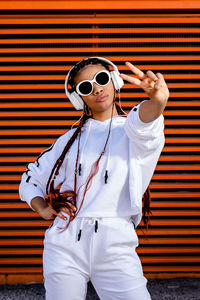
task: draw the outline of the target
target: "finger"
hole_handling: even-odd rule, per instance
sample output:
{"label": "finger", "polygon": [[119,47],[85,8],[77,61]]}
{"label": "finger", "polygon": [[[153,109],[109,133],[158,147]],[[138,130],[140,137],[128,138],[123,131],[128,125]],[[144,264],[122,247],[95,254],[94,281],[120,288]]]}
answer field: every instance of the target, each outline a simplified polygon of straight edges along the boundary
{"label": "finger", "polygon": [[59,210],[66,213],[71,216],[74,216],[74,212],[70,211],[72,210],[65,207],[63,207]]}
{"label": "finger", "polygon": [[142,71],[138,68],[133,65],[129,62],[126,62],[126,64],[130,69],[133,73],[141,78],[145,77],[145,75],[143,71]]}
{"label": "finger", "polygon": [[75,212],[76,210],[76,208],[72,203],[68,202],[67,202],[69,207]]}
{"label": "finger", "polygon": [[125,74],[122,74],[121,72],[120,76],[121,78],[129,82],[129,83],[134,84],[138,86],[142,85],[141,84],[141,81],[138,79],[134,77],[129,76]]}
{"label": "finger", "polygon": [[158,79],[158,78],[153,72],[149,70],[150,71],[146,71],[148,72],[146,73],[148,77],[155,81],[159,80]]}
{"label": "finger", "polygon": [[67,219],[68,218],[61,213],[57,213],[57,216],[63,220],[65,220],[66,222]]}
{"label": "finger", "polygon": [[166,84],[164,77],[161,73],[157,73],[156,76],[157,74],[158,79],[160,79],[162,83],[165,83]]}
{"label": "finger", "polygon": [[160,73],[155,74],[157,75],[158,79],[155,85],[156,90],[157,89],[159,89],[163,86],[166,86],[167,87],[166,83],[162,74]]}

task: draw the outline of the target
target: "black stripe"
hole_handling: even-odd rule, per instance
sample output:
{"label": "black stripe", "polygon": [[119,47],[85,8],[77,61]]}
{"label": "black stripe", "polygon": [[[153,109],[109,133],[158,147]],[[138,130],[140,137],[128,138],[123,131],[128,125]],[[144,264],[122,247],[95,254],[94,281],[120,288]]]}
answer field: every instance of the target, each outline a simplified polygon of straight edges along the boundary
{"label": "black stripe", "polygon": [[39,159],[46,153],[52,150],[55,143],[55,141],[50,147],[41,153],[38,157],[36,161],[37,165],[38,168],[40,164],[39,163]]}
{"label": "black stripe", "polygon": [[28,176],[27,180],[26,178],[26,183],[29,183],[31,176]]}

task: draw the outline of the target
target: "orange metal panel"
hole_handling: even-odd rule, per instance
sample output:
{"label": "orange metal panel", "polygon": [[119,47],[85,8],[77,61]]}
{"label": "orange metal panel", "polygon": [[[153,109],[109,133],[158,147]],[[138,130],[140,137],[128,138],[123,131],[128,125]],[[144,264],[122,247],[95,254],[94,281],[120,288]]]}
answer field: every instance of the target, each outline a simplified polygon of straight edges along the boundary
{"label": "orange metal panel", "polygon": [[[18,93],[12,94],[0,94],[0,99],[4,99],[3,100],[7,99],[11,99],[11,100],[15,99],[19,99],[20,101],[23,99],[52,99],[50,98],[57,99],[64,99],[66,102],[66,97],[64,93],[64,92],[59,94],[55,93],[47,94],[48,93],[43,94],[35,93],[37,94],[31,93],[27,94],[23,93],[23,94]],[[199,97],[199,92],[190,92],[184,91],[186,92],[180,91],[182,92],[171,92],[170,94],[171,98],[186,98],[193,99],[197,97]],[[122,99],[129,98],[131,97],[134,101],[135,103],[135,99],[146,98],[147,98],[146,94],[141,92],[141,93],[134,92],[136,93],[134,93],[129,94],[121,93]],[[123,106],[131,106],[130,102],[128,103],[124,102],[125,105]],[[72,109],[72,104],[68,104],[70,108],[71,107]]]}
{"label": "orange metal panel", "polygon": [[[30,240],[24,239],[22,239],[18,238],[17,240],[0,239],[0,245],[8,246],[12,245],[10,246],[23,246],[28,244],[32,246],[34,245],[35,247],[35,245],[39,246],[43,246],[43,239],[41,238],[36,238],[38,239],[32,238],[28,239]],[[6,249],[9,250],[10,250],[10,248]],[[15,250],[16,249],[12,250],[15,251]]]}
{"label": "orange metal panel", "polygon": [[6,202],[8,203],[0,203],[0,209],[5,209],[3,210],[8,209],[16,209],[14,208],[19,209],[23,209],[28,208],[28,207],[27,203],[23,202],[19,203],[18,202],[12,203]]}
{"label": "orange metal panel", "polygon": [[[160,160],[158,161],[163,162],[180,162],[178,161],[185,162],[194,162],[192,161],[199,162],[200,160],[200,156],[196,155],[195,157],[194,155],[188,156],[180,155],[182,156],[161,156]],[[31,157],[30,156],[26,157],[24,156],[22,157],[6,157],[0,158],[0,163],[4,162],[11,163],[17,162],[20,163],[29,161],[33,161],[35,158],[35,156]],[[199,140],[200,142],[200,139]]]}
{"label": "orange metal panel", "polygon": [[[10,255],[8,256],[17,255],[39,255],[41,256],[42,255],[42,251],[41,247],[40,249],[31,248],[33,249],[27,248],[18,249],[2,248],[4,249],[0,249],[0,255]],[[7,264],[6,260],[5,263],[6,264]]]}
{"label": "orange metal panel", "polygon": [[[89,17],[85,17],[79,16],[79,18],[75,17],[73,18],[69,16],[64,18],[60,17],[44,18],[37,16],[34,18],[22,17],[17,18],[17,17],[13,18],[1,17],[0,24],[15,24],[19,25],[24,24],[42,24],[42,25],[46,24],[50,25],[53,24],[57,25],[58,24],[102,24],[145,24],[160,24],[198,24],[199,20],[199,15],[194,13],[192,18],[190,18],[176,15],[169,18],[162,15],[156,17],[149,16],[147,22],[147,16],[138,18],[132,17],[128,17],[124,14],[119,17],[115,17],[113,18],[109,16],[107,17],[99,17],[94,15]],[[3,1],[1,1],[0,3],[1,5]],[[123,6],[124,8],[124,3]]]}
{"label": "orange metal panel", "polygon": [[189,0],[177,0],[171,1],[173,0],[160,1],[156,0],[152,1],[148,0],[138,1],[139,0],[133,1],[129,0],[129,1],[126,0],[122,2],[118,0],[113,1],[111,0],[103,0],[105,1],[99,0],[95,1],[89,0],[69,1],[71,0],[59,0],[55,2],[54,1],[42,0],[41,1],[35,0],[20,0],[22,1],[16,0],[11,0],[7,1],[0,1],[0,9],[8,9],[12,10],[29,9],[34,10],[32,9],[47,10],[47,2],[48,4],[48,9],[56,10],[60,9],[64,9],[68,10],[73,9],[77,10],[92,9],[98,10],[99,9],[113,10],[113,4],[116,9],[123,10],[124,8],[128,9],[136,9],[134,8],[141,9],[151,9],[149,10],[156,9],[154,10],[161,9],[170,9],[168,8],[175,9],[195,9],[200,8],[199,0],[187,1]]}
{"label": "orange metal panel", "polygon": [[[106,34],[110,33],[113,34],[117,34],[122,33],[127,34],[134,33],[132,34],[141,33],[145,33],[143,34],[150,33],[163,33],[161,34],[168,33],[176,33],[177,35],[177,28],[97,28],[93,27],[94,28],[80,28],[72,29],[74,28],[46,29],[27,29],[2,29],[1,31],[1,35],[6,35],[11,34],[15,35],[19,34],[23,34],[25,39],[25,35],[32,34],[68,34],[66,33],[75,34]],[[178,34],[183,33],[199,33],[200,29],[198,28],[180,28],[179,27]]]}
{"label": "orange metal panel", "polygon": [[170,247],[167,246],[163,247],[157,247],[155,250],[155,247],[148,247],[142,248],[144,247],[140,247],[137,249],[137,253],[141,255],[142,254],[164,254],[166,255],[167,253],[180,255],[181,254],[190,254],[194,255],[199,253],[200,251],[200,247],[188,247],[190,246],[182,247],[184,246],[178,247]]}
{"label": "orange metal panel", "polygon": [[[81,14],[75,11],[69,12],[62,10],[62,14],[41,12],[39,15],[32,10],[30,15],[12,12],[8,15],[1,15],[0,22],[4,27],[0,32],[5,38],[0,40],[1,45],[0,90],[1,108],[0,133],[0,184],[1,188],[0,207],[2,211],[0,223],[0,244],[7,247],[0,250],[0,261],[5,263],[0,269],[1,274],[34,274],[43,272],[41,267],[34,267],[35,262],[41,265],[42,238],[45,230],[51,223],[43,220],[34,212],[29,209],[27,204],[19,201],[18,184],[26,163],[34,160],[39,153],[54,142],[57,137],[70,129],[71,125],[80,117],[81,113],[74,110],[64,94],[64,82],[66,74],[73,64],[83,57],[93,55],[102,55],[116,63],[121,71],[130,73],[123,62],[131,61],[145,71],[149,69],[163,72],[171,91],[169,102],[165,111],[165,127],[166,143],[151,183],[152,205],[152,217],[147,239],[145,239],[141,229],[137,229],[141,246],[138,251],[144,264],[144,271],[152,274],[167,273],[199,272],[199,245],[200,233],[199,229],[200,167],[200,127],[199,112],[200,104],[199,83],[200,75],[199,36],[199,16],[197,11],[183,13],[178,10],[173,15],[162,10],[152,10],[157,1],[141,1],[140,5],[146,4],[152,7],[149,13],[131,11],[111,11],[110,1],[103,1],[108,5],[107,10],[94,11],[88,15],[87,11]],[[126,84],[121,92],[122,104],[127,112],[135,105],[146,98],[146,94],[134,87],[130,92],[130,85]],[[197,1],[170,1],[174,9],[179,5],[196,5]],[[24,5],[40,4],[36,1],[23,1]],[[85,1],[71,1],[71,5],[82,5]],[[160,8],[165,6],[169,1],[159,1]],[[96,5],[99,1],[87,1]],[[129,1],[129,5],[135,5],[134,1]],[[5,253],[11,255],[4,260]],[[7,1],[8,9],[12,1]],[[41,9],[45,1],[40,1]],[[13,1],[21,6],[22,2]],[[55,3],[61,5],[62,0]],[[134,48],[130,45],[134,41]],[[86,42],[95,46],[86,45]],[[77,29],[76,24],[81,25]],[[25,266],[19,264],[24,262]]]}
{"label": "orange metal panel", "polygon": [[[5,76],[7,75],[1,76],[0,74],[0,80],[10,81],[15,80],[55,80],[65,80],[66,76],[67,75],[41,75],[37,74],[39,75],[25,75],[27,76],[19,75],[13,75]],[[188,77],[188,74],[176,74],[172,73],[174,74],[164,74],[165,79],[200,79],[200,74],[190,74]],[[133,62],[137,61],[138,59],[134,57],[128,59],[128,57],[124,57],[123,62],[131,60]],[[196,59],[194,55],[194,59],[196,62]],[[155,60],[157,60],[156,58],[155,56]],[[26,62],[26,58],[24,58],[25,60]]]}
{"label": "orange metal panel", "polygon": [[[15,266],[12,267],[8,265],[9,266],[2,267],[4,266],[0,267],[0,274],[42,274],[42,267],[34,267],[30,265],[31,266],[25,267],[18,265],[17,267]],[[24,280],[25,284],[27,282],[25,278],[24,277],[25,282]]]}
{"label": "orange metal panel", "polygon": [[[1,90],[22,90],[20,89],[27,90],[37,90],[48,89],[48,90],[55,89],[53,90],[61,89],[59,90],[64,89],[64,84],[56,84],[52,82],[53,83],[45,84],[25,84],[22,86],[23,85],[10,84],[10,83],[7,85],[0,85]],[[184,89],[189,88],[198,88],[200,87],[200,83],[169,83],[168,86],[170,88],[180,88]],[[129,87],[129,85],[125,84],[124,87],[124,89]],[[133,87],[133,89],[138,89],[138,87]],[[195,68],[196,70],[197,68],[197,67]],[[199,69],[200,69],[200,67],[198,67]],[[188,68],[184,68],[187,69],[189,69]],[[191,69],[193,69],[193,68],[189,68]],[[1,71],[1,67],[0,69]],[[141,67],[140,69],[142,69]]]}
{"label": "orange metal panel", "polygon": [[[154,55],[153,57],[151,56],[125,56],[119,57],[118,56],[117,61],[123,61],[121,62],[129,61],[133,61],[133,60],[137,62],[144,61],[152,62],[157,61],[170,61],[170,62],[174,61],[178,62],[179,61],[195,61],[200,60],[200,56],[197,55],[195,56],[186,55],[188,56],[181,55],[177,56],[178,55],[171,56],[173,55],[165,56],[158,56]],[[74,61],[80,60],[81,60],[81,57],[77,58],[76,56],[76,60],[72,57],[58,56],[60,57],[0,57],[0,62],[69,62],[73,65]],[[38,75],[37,77],[55,79],[53,78],[55,77],[46,75],[44,76],[40,76]],[[3,76],[8,80],[13,77],[15,80],[18,76]],[[106,57],[110,60],[114,62],[116,61],[116,57]],[[62,79],[65,77],[57,75],[56,78],[60,78]],[[175,76],[179,77],[175,74],[170,75]],[[181,77],[184,74],[180,74]],[[36,79],[33,75],[32,77]],[[0,76],[1,79],[3,77],[1,76]],[[193,75],[197,75],[199,74],[195,74]],[[21,75],[20,78],[22,78]],[[199,31],[200,33],[200,28]]]}
{"label": "orange metal panel", "polygon": [[[185,243],[185,238],[173,237],[173,236],[171,237],[160,237],[142,238],[141,236],[140,241],[140,245],[151,245],[155,244],[160,245],[166,245],[168,244],[177,246],[176,245],[186,244]],[[188,237],[187,242],[188,240],[188,245],[193,244],[195,244],[199,246],[200,242],[200,238]]]}
{"label": "orange metal panel", "polygon": [[[189,208],[196,208],[196,209],[200,207],[200,203],[196,201],[183,201],[182,199],[178,201],[170,200],[172,201],[163,201],[161,202],[158,200],[155,201],[155,198],[152,202],[152,208],[163,208],[165,209],[166,207],[181,208],[184,206],[184,208],[188,209]],[[174,185],[175,184],[172,184],[172,188]]]}
{"label": "orange metal panel", "polygon": [[[10,109],[14,110],[17,108],[25,109],[23,108],[29,109],[38,108],[36,109],[47,108],[59,108],[66,109],[70,107],[72,107],[66,97],[66,101],[60,102],[48,102],[50,103],[42,102],[37,103],[31,102],[16,102],[18,103],[12,102],[8,103],[4,102],[0,103],[0,108],[5,109]],[[200,107],[200,102],[198,101],[191,101],[189,98],[188,100],[190,101],[178,101],[168,102],[167,107],[181,107],[179,108],[188,107]],[[130,105],[130,102],[124,101],[122,103],[123,107],[126,107],[138,104],[138,101],[136,101],[133,99]]]}
{"label": "orange metal panel", "polygon": [[187,272],[194,272],[198,274],[200,272],[200,268],[199,266],[189,265],[189,266],[183,263],[184,265],[185,266],[180,266],[175,263],[175,265],[173,266],[169,265],[169,263],[166,263],[163,265],[159,263],[159,265],[149,266],[143,265],[144,272],[148,272],[163,273],[169,272],[172,274],[168,274],[168,278],[173,278],[173,272],[177,272],[179,273],[179,277],[181,277],[186,274],[187,277]]}
{"label": "orange metal panel", "polygon": [[[94,54],[98,52],[99,54],[103,53],[107,53],[107,55],[110,53],[125,53],[130,52],[128,53],[145,52],[157,52],[161,53],[172,52],[178,53],[176,52],[193,52],[199,54],[200,48],[200,47],[196,46],[192,47],[188,45],[186,50],[186,46],[178,47],[168,47],[167,45],[163,47],[156,46],[158,47],[139,47],[141,48],[135,47],[125,47],[127,48],[121,47],[112,48],[110,47],[100,47],[102,48],[95,47],[91,49],[91,47],[85,48],[73,48],[73,53],[76,54],[76,53],[80,55],[80,52],[84,57],[88,57],[87,53],[90,52],[94,53]],[[45,49],[40,47],[32,49],[33,48],[23,48],[17,49],[19,48],[9,49],[0,49],[0,53],[7,53],[5,54],[12,53],[44,53],[70,53],[72,52],[71,48],[58,48],[57,49],[56,44],[54,48]]]}
{"label": "orange metal panel", "polygon": [[[5,66],[0,66],[0,71],[65,71],[66,73],[66,75],[70,68],[65,66],[11,66],[3,67]],[[149,70],[151,67],[151,70],[199,70],[200,68],[200,66],[198,65],[180,65],[182,66],[176,65],[159,65],[153,66],[155,65],[150,65],[140,66],[137,64],[141,70]],[[127,68],[125,67],[119,67],[119,70],[124,70]]]}
{"label": "orange metal panel", "polygon": [[[0,264],[1,266],[6,265],[18,265],[29,264],[36,265],[40,264],[40,266],[42,262],[42,258],[37,258],[31,257],[33,258],[25,257],[23,258],[19,257],[15,258],[9,257],[11,258],[5,258],[5,256],[2,260],[0,257]],[[0,270],[1,272],[1,267]]]}
{"label": "orange metal panel", "polygon": [[[94,38],[80,38],[78,39],[78,43],[83,44],[88,44],[95,43],[99,44],[104,43],[112,43],[114,44],[125,43],[129,44],[134,43],[161,43],[166,42],[164,43],[171,42],[182,43],[187,42],[185,43],[194,42],[199,42],[200,38],[198,37],[188,37],[184,38],[180,37],[160,38],[155,37],[149,38],[141,38],[143,37],[138,38],[134,37],[130,38],[116,38],[112,37],[108,38],[98,38],[92,37]],[[73,44],[77,45],[77,39],[69,39],[71,38],[65,39],[60,38],[56,39],[47,38],[39,39],[27,39],[23,38],[25,39],[0,39],[0,45],[2,44],[6,45],[13,44],[21,45],[22,44],[53,44],[51,43],[58,44],[64,44],[68,45],[69,44]]]}
{"label": "orange metal panel", "polygon": [[23,229],[17,228],[17,230],[13,229],[14,228],[8,229],[6,227],[6,230],[0,228],[0,233],[1,237],[10,237],[10,241],[12,242],[13,235],[20,238],[23,237],[29,237],[34,240],[35,236],[43,238],[44,236],[44,232],[46,228],[45,226],[45,229],[42,230],[41,228],[37,229],[31,229],[33,228],[26,230],[28,229]]}

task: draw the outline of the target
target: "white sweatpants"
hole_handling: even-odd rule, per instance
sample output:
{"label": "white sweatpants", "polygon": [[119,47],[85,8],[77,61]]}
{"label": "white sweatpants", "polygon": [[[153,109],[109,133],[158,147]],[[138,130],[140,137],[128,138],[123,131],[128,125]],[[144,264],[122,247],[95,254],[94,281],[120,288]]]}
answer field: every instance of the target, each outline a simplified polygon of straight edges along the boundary
{"label": "white sweatpants", "polygon": [[[105,300],[147,300],[151,299],[146,287],[146,279],[143,275],[141,263],[135,249],[138,245],[138,239],[132,223],[128,218],[80,218],[76,217],[66,231],[60,230],[67,224],[63,220],[56,218],[52,227],[48,228],[45,234],[43,260],[45,287],[47,300],[84,300],[87,293],[87,284],[90,279],[100,299]],[[82,230],[81,238],[78,242],[78,238],[80,227]]]}

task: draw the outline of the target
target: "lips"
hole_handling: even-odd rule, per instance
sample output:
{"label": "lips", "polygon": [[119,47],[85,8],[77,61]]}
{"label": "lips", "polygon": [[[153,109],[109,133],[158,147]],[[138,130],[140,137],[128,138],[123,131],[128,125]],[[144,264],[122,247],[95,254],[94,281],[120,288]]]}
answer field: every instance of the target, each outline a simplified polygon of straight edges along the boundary
{"label": "lips", "polygon": [[105,94],[100,96],[99,95],[96,99],[96,102],[102,102],[106,101],[107,97],[109,96]]}

